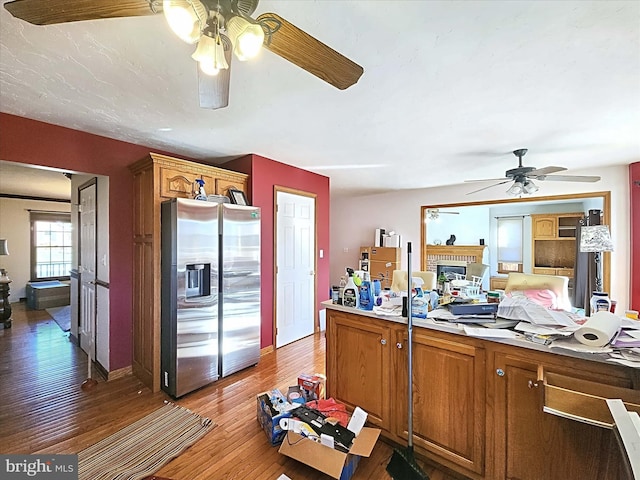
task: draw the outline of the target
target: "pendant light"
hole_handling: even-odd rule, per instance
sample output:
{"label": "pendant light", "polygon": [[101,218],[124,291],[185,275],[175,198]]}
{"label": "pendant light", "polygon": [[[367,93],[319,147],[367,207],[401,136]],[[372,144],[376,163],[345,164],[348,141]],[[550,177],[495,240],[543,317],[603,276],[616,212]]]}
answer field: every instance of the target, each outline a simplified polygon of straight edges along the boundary
{"label": "pendant light", "polygon": [[205,6],[199,0],[163,0],[163,13],[170,27],[178,37],[187,43],[194,44],[200,39],[201,33],[206,24],[207,14]]}

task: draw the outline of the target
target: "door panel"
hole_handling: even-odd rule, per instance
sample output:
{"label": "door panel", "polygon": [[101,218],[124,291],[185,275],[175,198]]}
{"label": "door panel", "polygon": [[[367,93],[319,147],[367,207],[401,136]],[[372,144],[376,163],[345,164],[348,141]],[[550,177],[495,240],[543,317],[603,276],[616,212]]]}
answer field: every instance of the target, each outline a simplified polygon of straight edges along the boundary
{"label": "door panel", "polygon": [[286,192],[277,192],[276,200],[277,204],[276,222],[277,226],[276,241],[277,246],[276,265],[276,348],[314,333],[315,277],[315,198]]}
{"label": "door panel", "polygon": [[80,190],[80,238],[79,261],[80,293],[80,325],[79,338],[81,348],[95,360],[95,336],[96,294],[95,282],[96,276],[96,185],[92,184]]}

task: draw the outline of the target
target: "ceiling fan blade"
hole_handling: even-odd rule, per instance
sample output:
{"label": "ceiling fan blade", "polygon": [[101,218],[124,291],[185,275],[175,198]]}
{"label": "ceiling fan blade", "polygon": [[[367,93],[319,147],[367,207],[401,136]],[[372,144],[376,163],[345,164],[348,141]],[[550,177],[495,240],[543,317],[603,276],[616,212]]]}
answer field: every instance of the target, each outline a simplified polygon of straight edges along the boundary
{"label": "ceiling fan blade", "polygon": [[600,176],[582,176],[560,175],[545,175],[537,177],[538,180],[549,181],[559,181],[582,182],[596,182],[602,179]]}
{"label": "ceiling fan blade", "polygon": [[503,178],[498,178],[482,179],[466,180],[463,182],[468,183],[476,182],[495,181],[506,180],[510,180],[510,179],[506,177],[501,177]]}
{"label": "ceiling fan blade", "polygon": [[567,168],[554,166],[550,166],[546,167],[534,170],[526,174],[526,176],[531,177],[536,177],[542,175],[546,175],[552,173],[554,173],[567,170]]}
{"label": "ceiling fan blade", "polygon": [[339,89],[343,90],[356,83],[363,73],[363,68],[276,14],[272,13],[264,13],[257,17],[257,21],[262,25],[265,30],[264,47],[278,55]]}
{"label": "ceiling fan blade", "polygon": [[85,0],[15,0],[4,4],[5,8],[15,17],[36,25],[46,25],[107,18],[151,15],[162,12],[162,2],[158,0],[154,1],[140,0],[111,0],[107,1]]}
{"label": "ceiling fan blade", "polygon": [[473,194],[496,186],[511,182],[513,180],[511,179],[507,179],[507,180],[494,184],[475,190],[466,194],[467,195]]}

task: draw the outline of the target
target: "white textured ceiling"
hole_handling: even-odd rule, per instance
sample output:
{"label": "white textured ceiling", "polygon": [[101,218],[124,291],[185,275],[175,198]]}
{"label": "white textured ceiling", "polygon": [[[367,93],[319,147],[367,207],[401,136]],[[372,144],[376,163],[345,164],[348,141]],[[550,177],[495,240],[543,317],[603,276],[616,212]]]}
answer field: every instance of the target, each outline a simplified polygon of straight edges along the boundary
{"label": "white textured ceiling", "polygon": [[524,165],[568,167],[568,173],[597,174],[597,167],[640,161],[640,1],[324,1],[261,0],[255,15],[272,10],[364,67],[364,74],[357,84],[342,92],[266,50],[254,61],[233,64],[229,107],[216,111],[198,107],[196,64],[190,57],[194,47],[181,42],[168,28],[162,15],[91,21],[37,27],[12,17],[3,7],[0,11],[0,110],[5,112],[218,163],[250,152],[331,177],[332,194],[361,193],[462,183],[466,179],[499,177],[518,163],[511,150],[529,147]]}

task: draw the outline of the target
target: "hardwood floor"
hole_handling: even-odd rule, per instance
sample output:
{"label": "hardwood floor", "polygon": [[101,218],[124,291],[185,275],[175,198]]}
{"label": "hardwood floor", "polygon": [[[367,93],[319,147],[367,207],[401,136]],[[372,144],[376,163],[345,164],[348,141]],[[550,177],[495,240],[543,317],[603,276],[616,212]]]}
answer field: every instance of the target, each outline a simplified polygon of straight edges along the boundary
{"label": "hardwood floor", "polygon": [[[172,399],[162,392],[153,393],[131,375],[107,382],[100,381],[95,389],[84,393],[79,387],[87,376],[87,357],[44,311],[27,311],[24,303],[15,303],[13,307],[13,328],[0,331],[0,453],[76,453],[160,407],[164,401]],[[278,453],[278,448],[270,445],[256,419],[256,394],[277,387],[286,392],[286,387],[295,384],[299,373],[325,372],[325,338],[320,334],[301,340],[262,357],[258,365],[211,384],[174,402],[213,420],[218,425],[201,440],[156,472],[157,476],[180,480],[219,479],[275,480],[282,472],[294,480],[326,480],[330,477]],[[377,479],[390,479],[385,470],[393,449],[379,439],[370,459],[362,459],[352,480]],[[452,476],[428,466],[423,467],[433,480],[454,480]]]}

